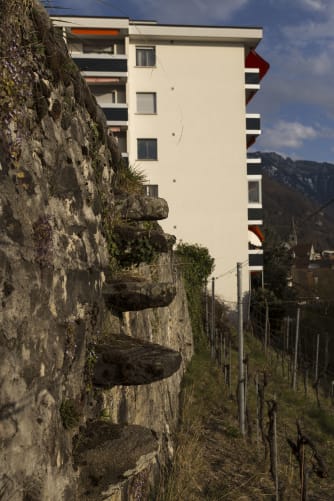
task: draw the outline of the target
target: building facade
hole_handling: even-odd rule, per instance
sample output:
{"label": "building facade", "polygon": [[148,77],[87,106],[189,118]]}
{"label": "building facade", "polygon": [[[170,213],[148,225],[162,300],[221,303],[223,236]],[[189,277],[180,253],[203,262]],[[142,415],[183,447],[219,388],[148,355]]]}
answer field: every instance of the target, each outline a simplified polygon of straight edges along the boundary
{"label": "building facade", "polygon": [[[261,132],[259,115],[247,113],[247,104],[260,87],[260,81],[269,66],[254,50],[263,37],[261,28],[241,28],[162,25],[155,22],[137,21],[121,18],[66,17],[53,17],[54,24],[62,30],[71,56],[80,69],[106,116],[108,126],[117,139],[123,156],[127,158],[130,165],[143,171],[147,178],[147,194],[166,198],[170,209],[169,217],[162,225],[165,231],[188,243],[196,243],[206,246],[215,260],[216,292],[233,307],[237,297],[236,268],[237,261],[243,263],[243,291],[248,292],[251,273],[262,274],[263,260],[259,227],[262,223],[261,170],[260,160],[247,158],[247,149]],[[249,246],[249,230],[260,243]]]}

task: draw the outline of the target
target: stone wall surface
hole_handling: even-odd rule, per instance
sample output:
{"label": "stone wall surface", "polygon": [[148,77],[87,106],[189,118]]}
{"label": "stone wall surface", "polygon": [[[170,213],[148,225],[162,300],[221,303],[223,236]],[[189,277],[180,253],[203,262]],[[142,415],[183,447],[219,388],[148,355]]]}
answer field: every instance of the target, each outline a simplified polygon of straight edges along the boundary
{"label": "stone wall surface", "polygon": [[[0,103],[0,427],[0,498],[7,501],[34,500],[47,501],[93,499],[145,499],[157,465],[171,457],[173,448],[172,434],[178,418],[178,398],[182,374],[192,354],[192,336],[182,281],[170,251],[157,256],[150,265],[142,264],[130,273],[139,279],[175,285],[176,294],[168,306],[137,311],[120,311],[106,304],[103,291],[107,280],[114,279],[108,249],[108,231],[117,205],[112,187],[118,156],[111,138],[107,135],[103,115],[67,54],[60,35],[51,28],[46,14],[36,1],[0,0]],[[149,384],[129,386],[115,386],[107,390],[95,387],[91,377],[96,357],[94,346],[100,342],[112,344],[113,336],[121,334],[158,344],[182,353],[181,367],[170,377]],[[99,457],[87,436],[90,423],[99,422],[95,429],[105,429],[102,423],[111,424],[105,443],[97,433],[95,446],[111,450],[113,441],[123,448],[129,437],[143,436],[143,443],[126,445],[132,450],[131,464],[114,479],[115,471],[96,477],[96,464],[81,466],[82,457],[89,457],[93,463]],[[152,221],[152,214],[145,201],[146,212]],[[122,427],[122,432],[113,428],[116,424]],[[83,444],[87,444],[87,455],[83,450]],[[93,477],[94,489],[88,485]],[[152,437],[144,429],[153,430]]]}

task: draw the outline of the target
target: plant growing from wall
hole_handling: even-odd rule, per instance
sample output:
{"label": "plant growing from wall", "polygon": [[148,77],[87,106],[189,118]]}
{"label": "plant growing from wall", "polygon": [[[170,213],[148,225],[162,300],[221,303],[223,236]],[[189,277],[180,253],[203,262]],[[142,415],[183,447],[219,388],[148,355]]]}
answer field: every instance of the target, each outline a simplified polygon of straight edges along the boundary
{"label": "plant growing from wall", "polygon": [[129,194],[138,193],[143,193],[144,188],[144,184],[147,183],[147,179],[144,173],[140,170],[130,165],[122,159],[121,159],[116,169],[115,175],[113,179],[113,188],[117,191],[125,192]]}
{"label": "plant growing from wall", "polygon": [[[147,235],[140,234],[137,236],[125,235],[116,231],[115,228],[122,224],[121,219],[115,214],[111,215],[107,202],[101,194],[102,217],[104,232],[107,241],[111,265],[113,269],[137,266],[141,263],[151,263],[156,255],[155,248],[151,241],[149,232],[152,227],[152,222],[141,223],[141,227],[148,230]],[[122,160],[114,167],[115,171],[112,183],[114,191],[127,195],[136,194],[143,194],[144,190],[144,184],[147,180],[144,174],[135,168],[130,166]],[[100,180],[96,173],[96,181],[98,186]],[[97,173],[97,167],[93,168]],[[138,223],[134,226],[139,228]]]}
{"label": "plant growing from wall", "polygon": [[65,429],[70,429],[74,427],[78,426],[80,420],[80,416],[73,400],[68,399],[63,401],[62,402],[59,410],[62,422]]}
{"label": "plant growing from wall", "polygon": [[202,301],[203,287],[209,276],[212,272],[214,268],[214,260],[210,255],[208,249],[197,244],[189,244],[181,242],[177,245],[176,254],[185,282],[185,286],[195,343],[199,344],[203,339],[203,320]]}
{"label": "plant growing from wall", "polygon": [[142,263],[151,264],[156,255],[155,249],[150,239],[149,231],[147,234],[139,234],[137,237],[131,234],[114,232],[112,239],[114,246],[113,252],[116,259],[117,259],[118,263],[121,268],[127,268],[133,266],[138,266]]}

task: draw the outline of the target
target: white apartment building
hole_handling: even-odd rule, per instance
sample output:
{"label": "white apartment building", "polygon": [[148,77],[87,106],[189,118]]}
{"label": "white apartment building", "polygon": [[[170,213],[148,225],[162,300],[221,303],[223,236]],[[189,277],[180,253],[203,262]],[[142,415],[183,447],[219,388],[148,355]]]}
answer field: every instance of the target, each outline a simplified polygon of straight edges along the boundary
{"label": "white apartment building", "polygon": [[254,28],[163,25],[148,21],[134,21],[127,18],[64,17],[53,17],[54,24],[62,29],[70,53],[105,112],[108,125],[118,140],[123,156],[128,157],[129,164],[145,172],[148,182],[147,193],[165,198],[169,203],[170,215],[162,224],[165,231],[188,243],[197,243],[207,247],[215,260],[216,292],[233,307],[237,297],[236,268],[237,261],[243,263],[243,291],[248,292],[252,274],[256,273],[262,276],[263,260],[259,227],[262,223],[261,170],[260,160],[247,158],[247,149],[261,132],[259,115],[247,114],[247,103],[260,87],[260,81],[269,66],[254,50],[262,38],[262,29]]}

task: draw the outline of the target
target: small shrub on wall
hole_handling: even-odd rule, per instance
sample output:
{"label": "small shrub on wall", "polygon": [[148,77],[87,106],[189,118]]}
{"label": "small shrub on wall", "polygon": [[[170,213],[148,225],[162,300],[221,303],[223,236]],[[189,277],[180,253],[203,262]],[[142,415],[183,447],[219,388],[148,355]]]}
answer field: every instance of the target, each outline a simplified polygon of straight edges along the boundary
{"label": "small shrub on wall", "polygon": [[195,349],[203,338],[203,327],[202,296],[204,286],[209,276],[213,272],[214,266],[214,260],[210,255],[208,249],[197,244],[189,244],[181,242],[177,245],[176,252],[180,268],[184,277],[187,297],[195,344]]}

